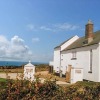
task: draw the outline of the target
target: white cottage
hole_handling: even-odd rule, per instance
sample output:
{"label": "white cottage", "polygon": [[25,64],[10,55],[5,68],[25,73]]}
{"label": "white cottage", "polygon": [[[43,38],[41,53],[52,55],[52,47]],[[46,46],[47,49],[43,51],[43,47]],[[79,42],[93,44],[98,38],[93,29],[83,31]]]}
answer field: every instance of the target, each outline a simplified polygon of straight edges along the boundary
{"label": "white cottage", "polygon": [[32,64],[31,64],[30,60],[29,63],[24,66],[24,79],[32,81],[34,80],[35,68],[36,67]]}
{"label": "white cottage", "polygon": [[[71,83],[75,83],[77,81],[83,80],[87,80],[91,81],[100,82],[100,31],[93,32],[93,23],[89,20],[87,24],[86,23],[85,32],[85,36],[80,38],[77,36],[75,36],[64,42],[60,45],[54,48],[54,58],[53,65],[55,73],[59,73],[62,72],[65,76],[67,69],[68,71],[68,66],[72,66],[71,73],[70,81]],[[79,76],[74,76],[77,75]],[[80,73],[80,77],[79,75]],[[76,81],[75,79],[76,77]]]}

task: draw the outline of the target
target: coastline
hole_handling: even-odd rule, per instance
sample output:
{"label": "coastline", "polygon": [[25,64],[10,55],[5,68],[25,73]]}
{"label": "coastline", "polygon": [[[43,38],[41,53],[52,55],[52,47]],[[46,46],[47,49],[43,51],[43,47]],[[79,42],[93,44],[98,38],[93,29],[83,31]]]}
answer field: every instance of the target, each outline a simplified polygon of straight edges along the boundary
{"label": "coastline", "polygon": [[[19,66],[17,67],[22,66],[28,63],[28,61],[0,61],[0,67],[3,66]],[[49,63],[41,62],[30,62],[34,65],[47,64]]]}

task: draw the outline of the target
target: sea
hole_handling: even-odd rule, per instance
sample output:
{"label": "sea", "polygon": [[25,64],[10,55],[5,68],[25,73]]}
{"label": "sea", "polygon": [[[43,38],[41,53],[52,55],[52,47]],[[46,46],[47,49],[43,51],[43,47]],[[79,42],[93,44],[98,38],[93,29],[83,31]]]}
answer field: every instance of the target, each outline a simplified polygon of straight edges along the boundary
{"label": "sea", "polygon": [[[21,62],[23,61],[0,61],[0,66],[21,66],[27,64],[29,62],[23,62],[25,61]],[[43,64],[47,64],[48,63],[38,62],[30,62],[35,65]]]}

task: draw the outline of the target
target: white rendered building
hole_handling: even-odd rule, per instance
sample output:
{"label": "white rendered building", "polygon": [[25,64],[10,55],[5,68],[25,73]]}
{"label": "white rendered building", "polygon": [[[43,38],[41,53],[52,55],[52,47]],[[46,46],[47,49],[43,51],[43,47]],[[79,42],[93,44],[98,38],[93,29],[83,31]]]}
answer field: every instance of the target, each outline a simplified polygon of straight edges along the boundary
{"label": "white rendered building", "polygon": [[[75,36],[66,41],[58,46],[54,48],[54,57],[53,66],[55,73],[58,73],[63,72],[61,73],[65,75],[68,67],[69,66],[71,65],[72,67],[73,68],[71,72],[72,77],[73,76],[73,72],[79,72],[77,73],[81,72],[79,70],[75,71],[73,69],[83,69],[81,70],[83,75],[81,75],[81,79],[76,79],[76,81],[73,82],[79,81],[84,79],[85,80],[93,81],[98,82],[100,82],[100,31],[93,32],[93,23],[89,20],[87,24],[86,23],[85,32],[85,36],[84,36],[80,38],[77,36]],[[70,81],[75,80],[74,78],[71,77]],[[76,77],[74,76],[76,78],[78,77]]]}

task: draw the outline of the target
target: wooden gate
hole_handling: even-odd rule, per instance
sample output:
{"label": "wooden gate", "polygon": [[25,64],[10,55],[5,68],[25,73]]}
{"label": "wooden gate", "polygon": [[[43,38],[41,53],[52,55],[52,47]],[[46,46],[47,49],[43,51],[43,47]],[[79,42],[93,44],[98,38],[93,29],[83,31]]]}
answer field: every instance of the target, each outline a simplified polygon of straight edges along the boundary
{"label": "wooden gate", "polygon": [[66,81],[69,82],[70,82],[71,75],[71,71],[72,65],[68,65],[68,67],[66,73]]}

